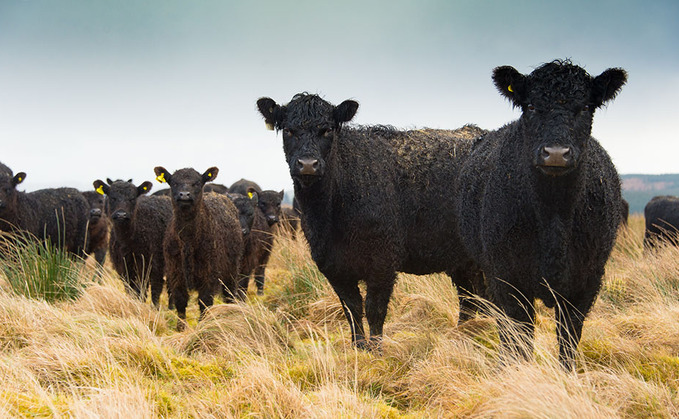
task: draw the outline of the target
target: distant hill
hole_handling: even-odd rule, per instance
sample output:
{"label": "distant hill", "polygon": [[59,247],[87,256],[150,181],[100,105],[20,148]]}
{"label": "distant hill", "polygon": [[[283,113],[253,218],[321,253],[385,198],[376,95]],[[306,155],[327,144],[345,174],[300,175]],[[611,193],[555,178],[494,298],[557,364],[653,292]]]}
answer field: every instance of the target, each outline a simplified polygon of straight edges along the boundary
{"label": "distant hill", "polygon": [[621,175],[623,197],[630,203],[630,214],[637,212],[643,213],[644,207],[652,197],[659,195],[672,195],[679,196],[679,174],[648,175],[640,174],[628,174],[626,175]]}

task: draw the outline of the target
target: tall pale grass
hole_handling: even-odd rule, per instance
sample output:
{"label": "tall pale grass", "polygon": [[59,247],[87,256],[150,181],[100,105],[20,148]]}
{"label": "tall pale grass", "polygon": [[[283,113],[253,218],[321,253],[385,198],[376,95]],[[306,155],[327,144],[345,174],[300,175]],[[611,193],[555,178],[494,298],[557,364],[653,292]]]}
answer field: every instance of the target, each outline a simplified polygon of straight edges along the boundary
{"label": "tall pale grass", "polygon": [[10,290],[17,294],[31,298],[52,301],[77,298],[82,291],[85,281],[81,275],[78,258],[70,254],[64,249],[54,246],[50,243],[40,241],[29,233],[19,233],[15,234],[0,232],[0,272],[4,278]]}
{"label": "tall pale grass", "polygon": [[[557,418],[610,417],[679,417],[679,249],[664,246],[652,253],[642,251],[643,220],[633,216],[628,231],[622,231],[608,267],[601,294],[586,322],[576,372],[566,373],[559,366],[553,312],[538,303],[534,360],[501,368],[495,320],[482,314],[458,328],[457,297],[449,279],[443,275],[399,275],[386,324],[382,355],[354,350],[338,299],[313,263],[303,236],[293,241],[288,235],[277,238],[267,273],[265,296],[250,295],[245,303],[213,306],[199,323],[197,308],[189,312],[189,328],[175,333],[176,315],[164,308],[159,310],[130,296],[114,273],[108,268],[97,282],[89,282],[76,299],[52,302],[10,292],[5,278],[0,299],[0,417],[250,417],[319,418],[534,417]],[[90,266],[78,265],[81,278],[92,278]]]}

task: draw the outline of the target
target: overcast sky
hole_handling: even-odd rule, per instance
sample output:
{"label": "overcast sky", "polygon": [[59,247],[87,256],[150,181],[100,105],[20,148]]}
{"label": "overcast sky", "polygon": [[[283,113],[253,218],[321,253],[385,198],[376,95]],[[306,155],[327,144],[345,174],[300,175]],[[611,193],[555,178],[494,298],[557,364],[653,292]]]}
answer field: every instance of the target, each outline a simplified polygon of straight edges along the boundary
{"label": "overcast sky", "polygon": [[189,166],[201,172],[213,165],[221,169],[217,181],[228,185],[242,177],[256,181],[265,189],[292,188],[279,134],[267,130],[254,104],[260,96],[270,96],[279,103],[287,103],[296,92],[318,93],[334,104],[350,98],[360,103],[356,124],[389,124],[399,127],[455,128],[469,122],[493,130],[520,116],[494,89],[490,76],[494,67],[508,64],[525,73],[554,58],[569,58],[595,76],[610,67],[626,68],[630,79],[614,102],[596,112],[593,133],[610,153],[620,173],[679,173],[679,105],[679,1],[574,0],[559,2],[537,1],[427,0],[397,1],[167,0],[0,0],[0,160],[15,171],[26,171],[25,190],[62,186],[90,189],[94,179],[134,179],[136,184],[153,179],[153,167],[163,165],[170,171]]}

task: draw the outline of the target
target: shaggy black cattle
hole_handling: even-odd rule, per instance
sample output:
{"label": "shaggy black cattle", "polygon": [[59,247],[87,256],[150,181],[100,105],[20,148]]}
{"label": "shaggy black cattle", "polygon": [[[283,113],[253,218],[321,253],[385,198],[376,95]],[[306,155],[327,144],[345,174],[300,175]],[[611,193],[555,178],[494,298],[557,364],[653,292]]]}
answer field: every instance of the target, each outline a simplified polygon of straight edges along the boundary
{"label": "shaggy black cattle", "polygon": [[622,222],[624,226],[628,226],[629,212],[629,203],[626,199],[622,199],[622,207],[621,211],[622,217]]}
{"label": "shaggy black cattle", "polygon": [[679,197],[673,196],[654,196],[647,204],[644,209],[645,227],[644,245],[647,249],[655,247],[658,241],[664,240],[675,245],[679,245]]}
{"label": "shaggy black cattle", "polygon": [[280,221],[281,205],[284,195],[284,191],[279,192],[270,190],[260,192],[257,207],[261,212],[263,214],[269,227],[271,227]]}
{"label": "shaggy black cattle", "polygon": [[170,188],[163,188],[150,195],[153,196],[165,196],[169,197],[171,196],[171,192]]}
{"label": "shaggy black cattle", "polygon": [[[510,324],[499,321],[500,340],[509,356],[531,357],[535,318],[534,299],[539,298],[549,307],[556,307],[557,329],[560,360],[567,369],[572,368],[584,320],[599,291],[605,264],[612,249],[621,217],[621,197],[619,176],[607,153],[591,135],[594,111],[615,96],[626,81],[626,72],[621,69],[610,69],[593,78],[583,69],[567,61],[554,61],[538,68],[527,76],[508,66],[494,68],[493,80],[500,93],[523,111],[518,120],[486,135],[476,143],[468,159],[464,162],[458,184],[460,228],[467,249],[485,273],[490,298],[506,314]],[[524,333],[511,333],[514,325]]]}
{"label": "shaggy black cattle", "polygon": [[242,230],[243,236],[249,235],[254,221],[258,200],[258,196],[255,192],[252,197],[244,196],[246,195],[226,193],[227,197],[231,199],[238,211],[239,221]]}
{"label": "shaggy black cattle", "polygon": [[260,194],[262,190],[259,185],[252,181],[243,178],[238,181],[234,182],[228,189],[228,193],[234,193],[244,195],[248,195],[253,192]]}
{"label": "shaggy black cattle", "polygon": [[255,214],[249,239],[252,244],[249,248],[248,259],[252,256],[254,265],[246,265],[241,270],[243,275],[239,284],[239,289],[242,293],[246,293],[249,285],[249,276],[254,273],[256,289],[258,295],[262,295],[265,282],[265,271],[270,255],[274,240],[273,230],[276,223],[278,223],[280,215],[280,206],[283,196],[283,191],[279,192],[268,190],[262,191],[259,193],[252,191],[250,186],[249,194],[258,196]]}
{"label": "shaggy black cattle", "polygon": [[299,227],[301,213],[296,210],[293,206],[287,205],[282,205],[281,208],[280,220],[278,226],[279,231],[284,231],[289,233],[294,240],[296,237],[297,231]]}
{"label": "shaggy black cattle", "polygon": [[0,230],[6,232],[21,233],[28,233],[51,244],[84,258],[86,241],[89,205],[83,195],[74,188],[66,188],[44,189],[28,193],[19,191],[15,188],[24,181],[27,173],[21,172],[14,175],[11,169],[0,162]]}
{"label": "shaggy black cattle", "polygon": [[93,254],[95,259],[100,265],[104,264],[105,259],[109,244],[109,233],[111,225],[110,220],[107,214],[106,196],[93,191],[84,191],[83,195],[89,203],[89,217],[88,232],[86,250],[86,254]]}
{"label": "shaggy black cattle", "polygon": [[229,189],[229,188],[222,184],[206,184],[204,187],[204,192],[213,192],[217,193],[224,194],[228,193]]}
{"label": "shaggy black cattle", "polygon": [[[468,126],[456,131],[428,130],[401,131],[388,127],[347,127],[342,124],[352,119],[358,108],[358,102],[348,100],[335,107],[316,95],[298,94],[284,107],[269,98],[260,98],[256,103],[268,126],[282,130],[284,151],[294,185],[295,196],[302,210],[302,227],[311,249],[312,257],[339,297],[351,327],[353,341],[358,347],[367,348],[379,347],[385,318],[397,271],[418,274],[426,274],[445,271],[453,277],[460,292],[461,320],[474,309],[466,297],[479,273],[465,254],[457,229],[455,198],[450,189],[456,182],[459,164],[472,146],[472,139],[485,132],[477,127]],[[370,328],[370,340],[366,341],[362,324],[363,300],[358,285],[359,281],[366,282],[365,312]]]}
{"label": "shaggy black cattle", "polygon": [[147,181],[138,186],[129,181],[107,179],[107,183],[97,180],[93,182],[95,190],[108,198],[108,216],[112,219],[113,226],[109,243],[109,251],[113,266],[129,287],[143,302],[146,298],[147,289],[150,283],[152,303],[157,307],[164,283],[164,274],[165,264],[162,245],[166,230],[172,216],[172,207],[170,199],[165,196],[145,196],[152,188],[152,183]]}
{"label": "shaggy black cattle", "polygon": [[[257,225],[265,225],[263,217],[257,213],[261,212],[257,209],[258,199],[258,194],[254,191],[251,197],[239,194],[234,194],[228,193],[227,196],[231,199],[238,210],[240,223],[243,233],[243,253],[239,267],[238,296],[240,299],[244,299],[247,293],[247,287],[249,283],[249,277],[258,265],[259,258],[259,246],[260,238],[259,230],[252,230]],[[223,291],[224,295],[229,296],[230,291],[227,287],[223,287]]]}
{"label": "shaggy black cattle", "polygon": [[198,300],[201,318],[208,307],[212,305],[214,296],[219,290],[220,282],[226,286],[231,301],[236,294],[240,262],[243,252],[242,230],[239,222],[237,209],[227,196],[214,193],[203,194],[203,186],[217,177],[218,169],[214,166],[201,174],[191,168],[181,169],[171,174],[163,166],[154,168],[158,181],[168,183],[172,192],[173,216],[163,244],[165,257],[167,282],[179,317],[178,329],[183,329],[190,289],[198,290]]}

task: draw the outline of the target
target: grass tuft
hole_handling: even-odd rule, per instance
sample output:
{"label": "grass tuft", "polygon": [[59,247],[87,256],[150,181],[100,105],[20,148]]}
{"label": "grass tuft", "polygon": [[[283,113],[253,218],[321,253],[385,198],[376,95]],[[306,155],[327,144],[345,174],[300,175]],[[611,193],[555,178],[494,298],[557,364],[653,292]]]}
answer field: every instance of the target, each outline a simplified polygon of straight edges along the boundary
{"label": "grass tuft", "polygon": [[76,300],[80,295],[86,282],[81,274],[83,263],[65,250],[37,240],[26,233],[18,236],[3,234],[0,238],[0,269],[9,287],[14,293],[29,298],[50,301]]}

